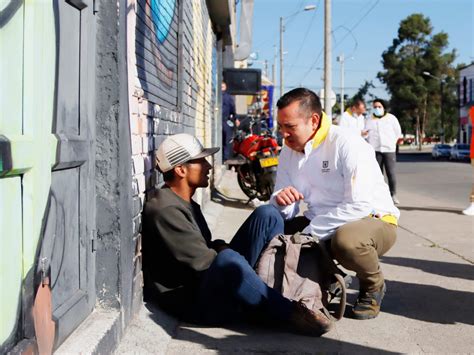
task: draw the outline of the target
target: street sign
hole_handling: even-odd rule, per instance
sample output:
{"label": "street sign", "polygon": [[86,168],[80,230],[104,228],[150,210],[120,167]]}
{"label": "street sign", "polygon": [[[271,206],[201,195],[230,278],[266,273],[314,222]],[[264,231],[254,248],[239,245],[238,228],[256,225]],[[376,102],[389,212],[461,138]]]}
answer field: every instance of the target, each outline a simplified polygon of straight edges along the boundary
{"label": "street sign", "polygon": [[[330,92],[330,99],[331,107],[333,107],[335,105],[336,101],[336,95],[334,91],[332,89]],[[325,106],[324,101],[325,103],[324,96],[324,89],[321,89],[319,93],[319,95],[321,102],[321,103],[323,110]]]}

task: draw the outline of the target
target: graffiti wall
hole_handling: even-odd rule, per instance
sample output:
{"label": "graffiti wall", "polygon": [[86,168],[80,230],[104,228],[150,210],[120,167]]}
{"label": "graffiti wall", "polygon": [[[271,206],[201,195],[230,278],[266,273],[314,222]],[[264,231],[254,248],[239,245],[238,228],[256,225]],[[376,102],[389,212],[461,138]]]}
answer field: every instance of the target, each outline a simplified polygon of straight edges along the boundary
{"label": "graffiti wall", "polygon": [[[206,145],[216,144],[214,108],[216,95],[216,64],[215,35],[213,34],[205,0],[128,0],[127,35],[131,140],[132,144],[133,185],[133,193],[138,205],[143,205],[147,192],[152,191],[161,178],[154,168],[154,152],[167,135],[183,132],[194,134]],[[134,220],[135,230],[138,235],[140,221],[139,213]],[[140,280],[140,264],[135,266],[136,278]],[[139,247],[140,242],[139,236],[135,236]],[[137,259],[139,260],[139,248],[137,246]]]}
{"label": "graffiti wall", "polygon": [[[167,135],[183,132],[194,134],[206,145],[216,144],[214,108],[216,95],[216,63],[215,40],[205,1],[187,0],[129,0],[127,20],[127,35],[131,134],[133,171],[133,194],[142,206],[147,192],[155,188],[161,178],[154,168],[154,152]],[[135,216],[135,226],[140,226],[140,215]],[[139,265],[136,266],[136,277],[140,278]]]}

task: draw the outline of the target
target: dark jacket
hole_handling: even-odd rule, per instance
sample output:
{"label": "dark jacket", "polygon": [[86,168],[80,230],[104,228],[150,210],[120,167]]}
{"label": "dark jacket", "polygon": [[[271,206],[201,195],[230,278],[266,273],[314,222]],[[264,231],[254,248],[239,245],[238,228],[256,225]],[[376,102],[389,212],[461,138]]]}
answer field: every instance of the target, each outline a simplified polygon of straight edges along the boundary
{"label": "dark jacket", "polygon": [[194,298],[202,272],[208,269],[217,254],[211,247],[211,233],[198,204],[193,201],[189,203],[178,196],[169,187],[165,186],[155,192],[154,196],[145,204],[143,215],[142,243],[143,269],[145,281],[145,296],[156,299],[165,308],[175,313],[176,307],[183,312],[188,312],[183,307],[190,306]]}
{"label": "dark jacket", "polygon": [[235,117],[235,101],[234,97],[225,91],[223,91],[222,94],[222,118],[223,122],[225,122],[229,119],[231,115]]}

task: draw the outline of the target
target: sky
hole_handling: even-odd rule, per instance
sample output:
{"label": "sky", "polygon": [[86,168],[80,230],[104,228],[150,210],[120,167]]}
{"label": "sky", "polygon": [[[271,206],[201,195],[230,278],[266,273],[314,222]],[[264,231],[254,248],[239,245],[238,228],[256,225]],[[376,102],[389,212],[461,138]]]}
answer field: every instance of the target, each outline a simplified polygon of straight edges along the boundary
{"label": "sky", "polygon": [[[449,50],[456,49],[457,57],[454,64],[474,62],[474,0],[332,0],[332,87],[337,94],[341,90],[341,66],[335,58],[343,53],[345,58],[344,93],[352,96],[365,80],[372,81],[376,88],[370,91],[377,97],[389,98],[384,85],[376,78],[377,72],[382,71],[381,55],[392,43],[397,34],[400,22],[412,13],[420,13],[430,18],[434,33],[447,32],[449,40]],[[272,63],[276,62],[276,85],[279,86],[279,17],[284,17],[285,28],[284,37],[284,77],[285,91],[298,86],[305,86],[317,92],[324,86],[322,78],[324,62],[323,46],[324,14],[324,0],[255,0],[254,6],[252,50],[258,57],[251,66],[264,69],[264,61],[268,60],[268,77],[272,80]],[[307,5],[316,5],[316,9],[311,11],[300,11]]]}

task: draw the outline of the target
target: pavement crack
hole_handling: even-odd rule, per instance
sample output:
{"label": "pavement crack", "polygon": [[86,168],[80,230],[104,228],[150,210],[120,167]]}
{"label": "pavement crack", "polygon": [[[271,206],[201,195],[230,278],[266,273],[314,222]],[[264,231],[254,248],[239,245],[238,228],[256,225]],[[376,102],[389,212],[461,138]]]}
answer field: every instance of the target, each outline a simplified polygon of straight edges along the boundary
{"label": "pavement crack", "polygon": [[398,227],[410,233],[419,238],[429,242],[432,245],[429,247],[433,247],[441,249],[456,256],[473,265],[474,265],[474,261],[459,254],[449,249],[438,244],[432,240],[409,229],[400,225]]}

